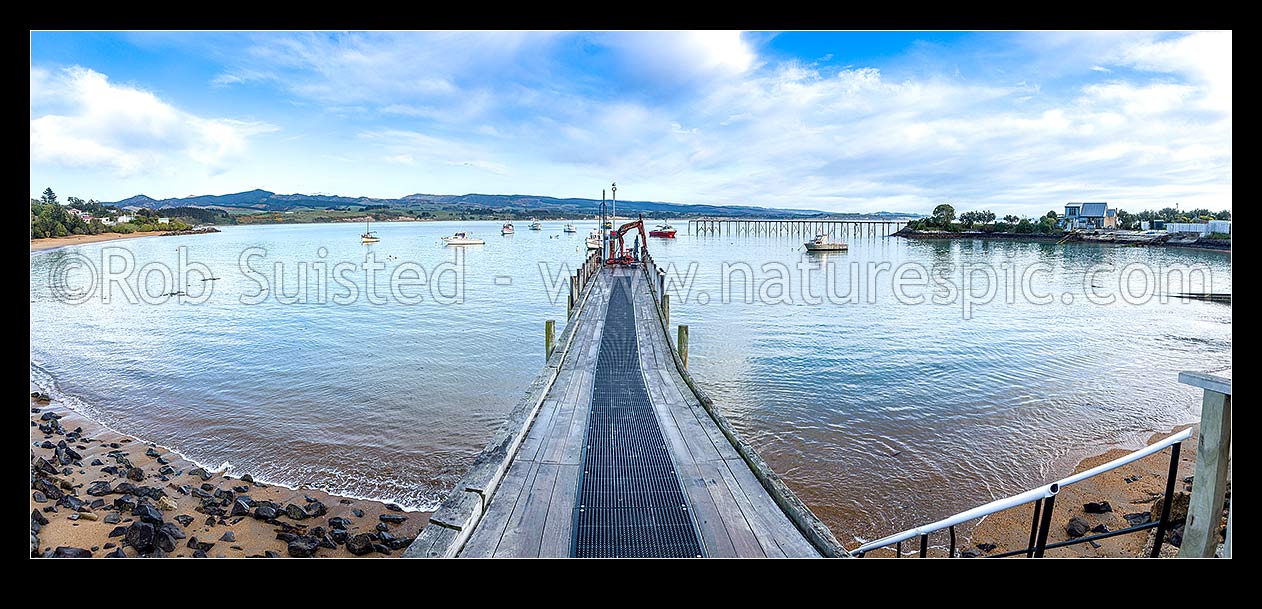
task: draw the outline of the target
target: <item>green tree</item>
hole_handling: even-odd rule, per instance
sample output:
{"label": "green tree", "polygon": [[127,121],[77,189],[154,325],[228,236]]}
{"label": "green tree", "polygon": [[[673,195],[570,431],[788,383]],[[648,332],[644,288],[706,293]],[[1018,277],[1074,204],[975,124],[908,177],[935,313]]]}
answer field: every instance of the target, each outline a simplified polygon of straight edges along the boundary
{"label": "green tree", "polygon": [[1016,215],[1008,214],[1003,217],[1004,222],[1008,224],[1016,224],[1021,220]]}
{"label": "green tree", "polygon": [[1220,220],[1231,220],[1231,213],[1228,209],[1215,213],[1215,219]]}
{"label": "green tree", "polygon": [[948,229],[955,218],[955,209],[952,205],[944,203],[936,206],[932,212],[932,216],[938,226]]}
{"label": "green tree", "polygon": [[41,200],[44,203],[48,205],[57,204],[57,197],[53,190],[49,187],[50,188],[46,188],[42,195]]}

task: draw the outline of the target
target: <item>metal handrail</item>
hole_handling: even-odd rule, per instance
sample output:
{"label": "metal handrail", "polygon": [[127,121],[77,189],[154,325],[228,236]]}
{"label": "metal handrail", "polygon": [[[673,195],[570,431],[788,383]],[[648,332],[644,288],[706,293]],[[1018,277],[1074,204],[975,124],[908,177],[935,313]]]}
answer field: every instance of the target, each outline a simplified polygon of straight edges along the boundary
{"label": "metal handrail", "polygon": [[[1177,471],[1179,445],[1193,434],[1189,428],[1141,449],[1080,473],[1069,476],[1059,481],[985,504],[926,525],[913,528],[866,543],[850,552],[851,556],[861,556],[873,550],[896,544],[901,547],[902,542],[919,536],[921,543],[920,555],[925,557],[928,534],[944,529],[950,529],[954,540],[954,527],[967,521],[1036,501],[1030,545],[1027,549],[1004,554],[1009,555],[1024,553],[1028,556],[1041,557],[1044,549],[1088,541],[1088,539],[1057,543],[1049,547],[1046,543],[1055,496],[1062,488],[1133,462],[1173,446],[1166,497],[1160,522],[1154,524],[1158,529],[1158,539],[1154,545],[1153,556],[1158,551],[1168,518],[1174,479]],[[954,557],[954,543],[952,543],[952,557]]]}

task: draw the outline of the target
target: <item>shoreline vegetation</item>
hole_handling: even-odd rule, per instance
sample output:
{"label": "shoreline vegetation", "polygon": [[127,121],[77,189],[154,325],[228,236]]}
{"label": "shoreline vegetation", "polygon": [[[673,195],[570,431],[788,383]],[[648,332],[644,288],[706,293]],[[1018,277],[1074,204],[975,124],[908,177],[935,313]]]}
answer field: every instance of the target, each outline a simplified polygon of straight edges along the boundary
{"label": "shoreline vegetation", "polygon": [[182,230],[160,231],[149,231],[126,233],[77,234],[58,237],[34,238],[30,239],[30,249],[34,252],[72,246],[135,238],[159,236],[175,236],[214,233],[222,232],[212,226]]}
{"label": "shoreline vegetation", "polygon": [[389,503],[261,483],[248,475],[234,476],[207,470],[173,451],[112,430],[37,391],[30,401],[31,553],[33,557],[126,557],[149,556],[182,557],[398,557],[428,522],[430,512],[409,512]]}
{"label": "shoreline vegetation", "polygon": [[1118,245],[1154,247],[1174,247],[1231,252],[1231,240],[1207,239],[1185,240],[1157,239],[1129,241],[1104,238],[1105,233],[1099,237],[1074,233],[1020,233],[1001,231],[951,231],[915,229],[904,227],[892,235],[912,239],[972,239],[1059,243],[1068,237],[1070,242],[1098,243]]}

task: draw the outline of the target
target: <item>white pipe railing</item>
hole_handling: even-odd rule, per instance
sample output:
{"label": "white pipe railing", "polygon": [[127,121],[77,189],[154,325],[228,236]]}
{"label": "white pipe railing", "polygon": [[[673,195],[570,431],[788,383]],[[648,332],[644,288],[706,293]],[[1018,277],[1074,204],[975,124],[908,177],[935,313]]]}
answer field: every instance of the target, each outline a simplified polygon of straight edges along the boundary
{"label": "white pipe railing", "polygon": [[924,525],[885,537],[862,545],[851,552],[852,556],[861,555],[867,552],[954,526],[970,520],[1050,497],[1058,493],[1061,488],[1125,465],[1160,451],[1174,444],[1188,439],[1193,431],[1189,428],[1144,448],[1109,462],[1063,479],[1057,482],[1030,490],[1013,496],[993,501],[930,524]]}

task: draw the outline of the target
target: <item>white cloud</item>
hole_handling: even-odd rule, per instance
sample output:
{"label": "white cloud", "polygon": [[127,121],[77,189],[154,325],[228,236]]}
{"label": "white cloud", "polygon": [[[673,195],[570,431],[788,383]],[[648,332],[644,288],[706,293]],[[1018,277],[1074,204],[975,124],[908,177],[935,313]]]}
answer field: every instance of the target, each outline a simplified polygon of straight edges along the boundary
{"label": "white cloud", "polygon": [[190,160],[213,172],[223,171],[227,161],[241,156],[246,151],[249,137],[275,129],[268,124],[220,118],[204,118],[178,109],[150,92],[130,86],[111,83],[106,75],[81,67],[72,67],[53,74],[32,68],[31,84],[30,154],[32,163],[85,168],[107,168],[122,176],[151,171],[184,160]]}

